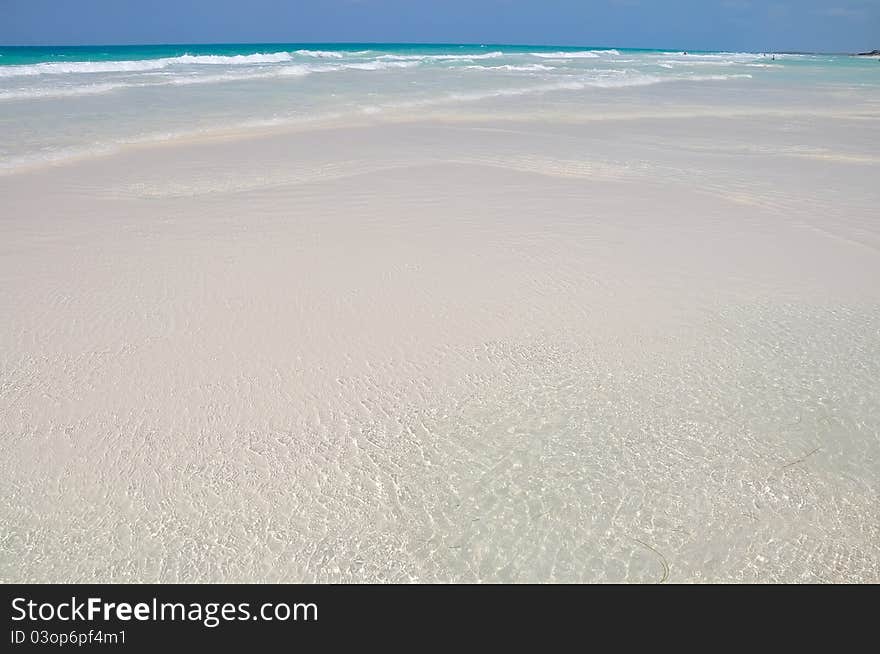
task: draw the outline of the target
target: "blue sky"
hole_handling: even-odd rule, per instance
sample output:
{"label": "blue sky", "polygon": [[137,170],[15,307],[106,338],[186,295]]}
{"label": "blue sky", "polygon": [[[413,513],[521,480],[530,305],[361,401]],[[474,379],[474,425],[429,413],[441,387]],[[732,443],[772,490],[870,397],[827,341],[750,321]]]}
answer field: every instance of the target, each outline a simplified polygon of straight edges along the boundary
{"label": "blue sky", "polygon": [[26,44],[191,43],[243,42],[431,42],[506,43],[680,48],[689,49],[849,51],[880,48],[880,0],[326,0],[0,0],[0,45]]}

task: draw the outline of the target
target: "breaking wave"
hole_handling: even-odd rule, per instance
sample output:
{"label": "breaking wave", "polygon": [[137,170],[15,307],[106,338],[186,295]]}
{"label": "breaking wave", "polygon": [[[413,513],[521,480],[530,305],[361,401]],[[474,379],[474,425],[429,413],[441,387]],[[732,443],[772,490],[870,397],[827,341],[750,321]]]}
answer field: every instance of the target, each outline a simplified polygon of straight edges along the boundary
{"label": "breaking wave", "polygon": [[275,53],[225,56],[219,55],[183,55],[176,57],[140,60],[101,61],[46,62],[37,64],[4,66],[0,68],[0,77],[28,76],[50,74],[79,74],[125,72],[139,72],[163,69],[175,65],[247,65],[280,63],[293,61],[292,55],[286,51]]}

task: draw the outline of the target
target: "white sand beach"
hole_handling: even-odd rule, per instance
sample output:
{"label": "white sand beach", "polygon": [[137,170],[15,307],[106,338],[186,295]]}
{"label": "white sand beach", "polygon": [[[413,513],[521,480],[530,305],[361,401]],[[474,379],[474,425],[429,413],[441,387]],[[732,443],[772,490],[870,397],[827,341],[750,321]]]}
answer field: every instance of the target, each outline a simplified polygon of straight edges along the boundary
{"label": "white sand beach", "polygon": [[476,102],[122,147],[113,153],[22,169],[0,176],[0,577],[3,582],[660,582],[880,582],[880,158],[880,97],[875,93],[765,95],[732,103],[748,80],[697,94],[672,86],[629,89],[580,110],[575,99],[550,95]]}

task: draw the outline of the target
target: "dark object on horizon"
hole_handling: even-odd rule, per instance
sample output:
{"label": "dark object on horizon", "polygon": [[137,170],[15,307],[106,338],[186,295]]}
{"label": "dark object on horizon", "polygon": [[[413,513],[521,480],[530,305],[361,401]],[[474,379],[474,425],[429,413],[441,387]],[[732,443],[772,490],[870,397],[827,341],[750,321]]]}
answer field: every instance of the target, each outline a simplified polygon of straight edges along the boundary
{"label": "dark object on horizon", "polygon": [[876,49],[869,52],[856,53],[858,54],[855,56],[880,56],[880,50]]}

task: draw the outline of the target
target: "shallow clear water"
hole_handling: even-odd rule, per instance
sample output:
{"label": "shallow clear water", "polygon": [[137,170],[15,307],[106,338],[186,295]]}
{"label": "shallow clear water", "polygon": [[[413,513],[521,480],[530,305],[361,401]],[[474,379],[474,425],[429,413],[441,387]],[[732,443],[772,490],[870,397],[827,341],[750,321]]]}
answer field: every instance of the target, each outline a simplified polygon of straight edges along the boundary
{"label": "shallow clear water", "polygon": [[875,59],[828,55],[767,55],[760,53],[718,53],[490,45],[256,44],[252,45],[210,45],[51,47],[0,47],[0,170],[13,170],[21,166],[111,150],[130,143],[148,142],[180,136],[263,126],[385,115],[395,112],[422,113],[495,100],[520,106],[527,102],[554,103],[569,113],[586,112],[585,103],[627,101],[626,90],[666,84],[674,96],[733,92],[731,100],[754,93],[773,102],[772,91],[793,86],[840,94],[880,89],[880,67]]}
{"label": "shallow clear water", "polygon": [[[880,577],[880,233],[878,206],[880,63],[847,57],[476,46],[258,45],[1,50],[0,163],[6,171],[183,135],[245,129],[249,139],[199,139],[0,177],[0,581],[159,581],[876,582]],[[310,129],[255,129],[303,123]]]}

